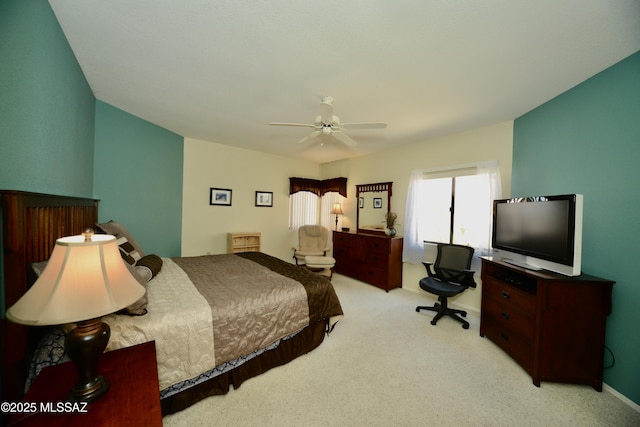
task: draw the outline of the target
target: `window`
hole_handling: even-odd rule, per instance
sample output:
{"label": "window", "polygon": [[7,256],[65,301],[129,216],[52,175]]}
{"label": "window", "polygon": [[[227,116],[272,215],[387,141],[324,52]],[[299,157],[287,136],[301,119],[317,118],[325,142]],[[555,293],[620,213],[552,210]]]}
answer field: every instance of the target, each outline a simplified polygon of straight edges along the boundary
{"label": "window", "polygon": [[290,205],[289,228],[296,229],[304,225],[317,224],[318,222],[319,197],[314,193],[307,191],[300,191],[290,195]]}
{"label": "window", "polygon": [[475,247],[477,256],[488,254],[490,249],[491,229],[492,201],[501,197],[500,180],[497,162],[458,166],[443,170],[422,170],[413,172],[408,191],[405,224],[405,240],[403,254],[403,261],[418,264],[422,262],[424,241],[461,244]]}
{"label": "window", "polygon": [[[336,192],[328,192],[323,195],[321,201],[321,205],[320,224],[332,230],[336,229],[336,215],[332,214],[331,213],[334,204],[339,203],[344,206],[345,197]],[[337,218],[340,222],[341,217]]]}
{"label": "window", "polygon": [[346,196],[346,186],[347,178],[343,177],[327,179],[322,181],[313,179],[306,178],[290,177],[290,184],[289,228],[296,229],[303,225],[312,225],[319,224],[331,229],[332,221],[331,208],[336,203],[343,203]]}
{"label": "window", "polygon": [[327,192],[321,198],[309,191],[300,191],[290,196],[290,205],[289,228],[296,229],[303,225],[318,224],[322,225],[332,230],[335,228],[335,216],[331,214],[331,209],[335,203],[339,203],[344,204],[344,197],[336,192]]}

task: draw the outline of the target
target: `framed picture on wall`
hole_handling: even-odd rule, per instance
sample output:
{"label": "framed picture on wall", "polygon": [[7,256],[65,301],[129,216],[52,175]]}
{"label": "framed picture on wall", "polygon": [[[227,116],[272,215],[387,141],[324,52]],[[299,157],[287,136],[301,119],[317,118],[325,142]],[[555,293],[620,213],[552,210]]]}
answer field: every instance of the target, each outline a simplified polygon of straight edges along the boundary
{"label": "framed picture on wall", "polygon": [[359,207],[360,209],[364,208],[364,199],[363,197],[359,197]]}
{"label": "framed picture on wall", "polygon": [[256,191],[255,194],[255,206],[258,207],[273,207],[273,192]]}
{"label": "framed picture on wall", "polygon": [[232,190],[230,189],[214,188],[210,188],[210,205],[227,206],[232,206]]}
{"label": "framed picture on wall", "polygon": [[382,198],[373,198],[373,208],[378,209],[378,208],[382,208]]}

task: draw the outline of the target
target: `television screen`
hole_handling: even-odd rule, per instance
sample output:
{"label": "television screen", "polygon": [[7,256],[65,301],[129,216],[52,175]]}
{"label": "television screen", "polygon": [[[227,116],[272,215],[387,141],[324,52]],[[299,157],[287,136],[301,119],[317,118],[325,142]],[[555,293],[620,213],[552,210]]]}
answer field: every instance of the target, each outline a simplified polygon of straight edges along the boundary
{"label": "television screen", "polygon": [[580,264],[579,260],[581,243],[582,205],[582,196],[581,195],[543,196],[498,200],[494,201],[493,233],[492,244],[494,248],[504,250],[529,257],[533,257],[532,265],[536,265],[535,260],[543,260],[568,266],[572,266]]}
{"label": "television screen", "polygon": [[497,215],[500,220],[496,224],[496,243],[508,250],[519,250],[535,256],[547,257],[567,264],[570,260],[569,256],[573,249],[570,244],[569,227],[569,202],[565,200],[554,200],[543,203],[497,203]]}

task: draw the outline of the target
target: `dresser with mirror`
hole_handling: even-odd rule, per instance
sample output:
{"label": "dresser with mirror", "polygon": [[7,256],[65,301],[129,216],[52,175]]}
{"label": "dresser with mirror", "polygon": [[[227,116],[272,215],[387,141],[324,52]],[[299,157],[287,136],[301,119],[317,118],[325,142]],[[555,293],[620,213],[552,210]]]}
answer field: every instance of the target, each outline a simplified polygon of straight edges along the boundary
{"label": "dresser with mirror", "polygon": [[387,291],[392,289],[402,287],[402,260],[403,238],[396,236],[392,237],[385,235],[385,218],[387,213],[391,211],[392,182],[356,185],[356,213],[357,223],[356,232],[334,231],[333,240],[333,254],[336,261],[335,272],[363,281]]}

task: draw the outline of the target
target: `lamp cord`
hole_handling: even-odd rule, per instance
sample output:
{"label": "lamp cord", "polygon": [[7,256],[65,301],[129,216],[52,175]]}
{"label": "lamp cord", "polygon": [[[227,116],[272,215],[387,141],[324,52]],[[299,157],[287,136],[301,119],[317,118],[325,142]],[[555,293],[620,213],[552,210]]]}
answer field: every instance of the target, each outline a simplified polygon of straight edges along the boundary
{"label": "lamp cord", "polygon": [[606,366],[604,366],[604,369],[607,369],[613,367],[615,364],[615,358],[614,354],[609,347],[605,345],[605,349],[611,356],[611,361],[610,365]]}

